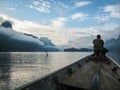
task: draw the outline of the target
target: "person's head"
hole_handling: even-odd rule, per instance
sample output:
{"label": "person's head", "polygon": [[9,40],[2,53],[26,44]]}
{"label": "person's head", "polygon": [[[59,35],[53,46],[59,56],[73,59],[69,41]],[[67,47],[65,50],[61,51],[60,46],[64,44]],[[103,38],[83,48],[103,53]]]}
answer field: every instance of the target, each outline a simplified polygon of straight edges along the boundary
{"label": "person's head", "polygon": [[101,37],[101,35],[99,33],[97,36],[97,39],[100,39]]}

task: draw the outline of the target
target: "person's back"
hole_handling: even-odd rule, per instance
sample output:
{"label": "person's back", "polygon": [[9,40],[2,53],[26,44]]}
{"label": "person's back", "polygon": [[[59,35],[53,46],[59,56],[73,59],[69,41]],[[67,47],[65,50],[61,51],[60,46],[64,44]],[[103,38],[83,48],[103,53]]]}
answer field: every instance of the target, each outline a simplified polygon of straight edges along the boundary
{"label": "person's back", "polygon": [[97,39],[93,40],[94,48],[94,54],[97,56],[101,55],[99,54],[102,53],[103,45],[104,45],[104,41],[102,40],[100,35],[97,35]]}
{"label": "person's back", "polygon": [[104,43],[102,39],[96,39],[93,41],[94,47],[98,47],[99,48],[103,47],[103,45]]}

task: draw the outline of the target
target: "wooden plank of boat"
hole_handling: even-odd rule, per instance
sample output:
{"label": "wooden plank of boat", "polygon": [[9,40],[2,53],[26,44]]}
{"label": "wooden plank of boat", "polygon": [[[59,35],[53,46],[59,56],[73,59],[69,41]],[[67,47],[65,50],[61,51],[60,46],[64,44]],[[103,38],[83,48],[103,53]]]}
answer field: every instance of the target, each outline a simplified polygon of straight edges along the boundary
{"label": "wooden plank of boat", "polygon": [[[88,62],[87,60],[87,63],[83,63],[85,64],[81,66],[83,67],[77,69],[74,73],[69,76],[64,77],[61,81],[62,82],[60,82],[63,87],[70,87],[68,86],[78,88],[80,89],[80,88],[89,90],[93,89],[91,90],[120,90],[120,69],[119,65],[114,62],[109,58],[105,59],[101,58],[93,59],[95,58],[90,58]],[[98,59],[100,60],[97,60]]]}
{"label": "wooden plank of boat", "polygon": [[115,72],[112,71],[112,67],[109,67],[107,64],[106,66],[104,62],[102,65],[101,63],[100,77],[101,77],[100,82],[100,87],[99,85],[100,89],[101,90],[120,90],[120,81],[118,80],[120,77],[120,75]]}

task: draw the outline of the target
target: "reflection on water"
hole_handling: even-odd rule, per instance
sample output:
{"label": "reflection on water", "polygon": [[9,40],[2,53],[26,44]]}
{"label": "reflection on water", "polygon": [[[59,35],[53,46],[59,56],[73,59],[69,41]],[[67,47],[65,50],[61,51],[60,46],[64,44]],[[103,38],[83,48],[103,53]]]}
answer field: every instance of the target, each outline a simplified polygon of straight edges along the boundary
{"label": "reflection on water", "polygon": [[120,51],[115,51],[113,52],[109,52],[107,55],[113,58],[116,62],[120,64]]}
{"label": "reflection on water", "polygon": [[76,52],[72,53],[66,52],[54,52],[48,53],[48,56],[46,56],[46,53],[42,52],[11,52],[3,53],[4,52],[0,53],[0,90],[11,90],[15,89],[15,88],[23,85],[24,84],[39,78],[44,76],[45,75],[60,69],[61,68],[72,63],[77,61],[86,56],[91,54],[90,52],[86,53],[88,52]]}

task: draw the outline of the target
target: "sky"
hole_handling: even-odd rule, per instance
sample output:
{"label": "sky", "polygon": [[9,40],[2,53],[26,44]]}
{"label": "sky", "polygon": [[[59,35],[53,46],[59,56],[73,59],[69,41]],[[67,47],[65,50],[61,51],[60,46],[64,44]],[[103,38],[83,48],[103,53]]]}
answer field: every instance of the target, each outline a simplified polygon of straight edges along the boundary
{"label": "sky", "polygon": [[11,22],[13,25],[13,29],[21,33],[26,33],[35,35],[39,37],[46,37],[50,39],[56,46],[61,48],[72,47],[82,48],[83,47],[92,47],[92,40],[95,39],[97,34],[101,34],[103,40],[105,41],[112,38],[117,38],[120,33],[120,0],[0,0],[0,23],[1,23],[6,20]]}

